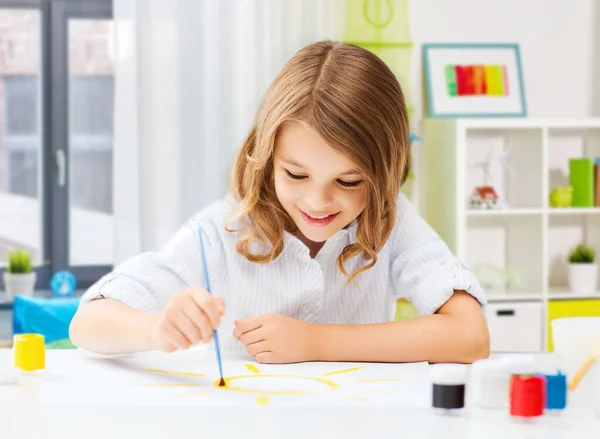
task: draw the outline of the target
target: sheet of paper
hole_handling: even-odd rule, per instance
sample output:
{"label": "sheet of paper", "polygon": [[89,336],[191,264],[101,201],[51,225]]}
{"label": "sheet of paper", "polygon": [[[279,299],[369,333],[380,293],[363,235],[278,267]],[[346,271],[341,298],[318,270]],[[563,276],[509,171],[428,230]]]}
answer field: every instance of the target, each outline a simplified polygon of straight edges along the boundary
{"label": "sheet of paper", "polygon": [[89,356],[76,350],[49,359],[38,401],[51,404],[78,404],[140,406],[158,405],[163,406],[267,406],[271,407],[292,406],[373,406],[425,408],[430,406],[431,394],[428,363],[389,364],[373,363],[306,363],[282,365],[264,365],[243,357],[224,357],[223,370],[227,385],[220,388],[218,367],[214,354],[194,351],[169,354],[151,353],[112,357]]}

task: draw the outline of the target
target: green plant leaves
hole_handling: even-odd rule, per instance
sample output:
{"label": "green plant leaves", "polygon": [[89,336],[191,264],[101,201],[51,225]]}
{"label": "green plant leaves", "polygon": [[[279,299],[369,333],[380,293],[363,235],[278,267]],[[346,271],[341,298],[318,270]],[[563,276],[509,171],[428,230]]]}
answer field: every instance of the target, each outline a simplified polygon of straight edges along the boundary
{"label": "green plant leaves", "polygon": [[568,257],[569,263],[590,263],[594,262],[595,258],[595,250],[589,246],[584,244],[580,244],[573,248],[570,252]]}
{"label": "green plant leaves", "polygon": [[14,274],[26,274],[32,272],[31,257],[27,251],[23,250],[15,250],[9,252],[8,259],[8,267],[7,272]]}

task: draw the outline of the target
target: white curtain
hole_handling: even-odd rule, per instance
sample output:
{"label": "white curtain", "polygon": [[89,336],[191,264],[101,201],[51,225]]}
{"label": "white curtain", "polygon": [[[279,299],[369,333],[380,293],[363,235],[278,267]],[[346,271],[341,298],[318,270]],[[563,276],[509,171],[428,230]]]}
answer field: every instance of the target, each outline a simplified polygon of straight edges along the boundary
{"label": "white curtain", "polygon": [[250,127],[262,95],[276,74],[296,51],[305,45],[321,39],[341,40],[345,18],[343,0],[114,0],[115,123],[114,164],[115,264],[142,251],[159,249],[193,213],[227,193],[230,169],[237,150]]}

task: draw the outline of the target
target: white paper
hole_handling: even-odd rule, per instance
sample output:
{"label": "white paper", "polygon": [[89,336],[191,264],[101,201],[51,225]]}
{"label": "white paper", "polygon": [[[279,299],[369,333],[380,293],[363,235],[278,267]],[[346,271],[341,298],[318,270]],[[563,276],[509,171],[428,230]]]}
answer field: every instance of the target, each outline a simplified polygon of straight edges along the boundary
{"label": "white paper", "polygon": [[430,406],[431,395],[428,363],[387,364],[377,363],[305,363],[282,365],[264,365],[242,357],[223,357],[223,372],[228,384],[225,388],[218,386],[219,374],[217,362],[213,354],[202,352],[191,352],[168,354],[152,353],[112,357],[94,357],[73,350],[70,354],[49,359],[38,401],[49,404],[83,404],[121,406],[258,406],[276,407],[303,406],[373,406],[425,408]]}

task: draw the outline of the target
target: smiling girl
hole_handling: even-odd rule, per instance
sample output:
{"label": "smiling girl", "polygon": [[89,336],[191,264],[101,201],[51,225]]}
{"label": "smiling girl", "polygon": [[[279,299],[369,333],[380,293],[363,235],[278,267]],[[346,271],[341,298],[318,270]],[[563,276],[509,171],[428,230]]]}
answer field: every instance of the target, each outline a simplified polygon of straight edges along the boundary
{"label": "smiling girl", "polygon": [[[258,362],[281,363],[309,361],[446,362],[470,362],[489,355],[489,335],[482,307],[486,299],[475,277],[457,259],[399,191],[410,170],[409,127],[403,93],[392,71],[373,53],[354,46],[321,41],[303,48],[290,60],[271,85],[234,165],[231,195],[206,207],[187,222],[162,250],[135,256],[98,281],[85,294],[70,327],[71,340],[79,347],[102,353],[119,353],[158,349],[169,352],[212,340],[213,329],[218,328],[223,350],[249,352]],[[419,317],[395,323],[393,319],[397,298],[407,298],[419,312]],[[199,236],[203,236],[212,295],[205,290]]]}

